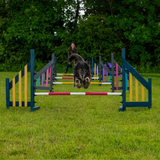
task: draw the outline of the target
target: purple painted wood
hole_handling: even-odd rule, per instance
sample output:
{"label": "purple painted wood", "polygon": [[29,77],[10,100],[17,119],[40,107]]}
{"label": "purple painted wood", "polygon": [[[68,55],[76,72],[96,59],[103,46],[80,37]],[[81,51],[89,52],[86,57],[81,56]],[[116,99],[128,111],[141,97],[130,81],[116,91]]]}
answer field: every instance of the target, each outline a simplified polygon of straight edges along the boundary
{"label": "purple painted wood", "polygon": [[105,71],[103,67],[103,69],[103,83],[104,81],[104,73]]}
{"label": "purple painted wood", "polygon": [[116,90],[118,90],[118,64],[116,62]]}
{"label": "purple painted wood", "polygon": [[46,87],[48,87],[48,76],[49,68],[47,69],[46,80]]}

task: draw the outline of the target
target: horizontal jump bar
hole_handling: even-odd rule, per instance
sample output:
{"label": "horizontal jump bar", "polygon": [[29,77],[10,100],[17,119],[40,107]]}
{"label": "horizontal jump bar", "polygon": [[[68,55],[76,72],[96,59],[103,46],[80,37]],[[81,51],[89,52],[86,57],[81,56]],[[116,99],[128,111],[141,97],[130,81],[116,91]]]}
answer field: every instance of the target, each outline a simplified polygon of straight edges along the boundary
{"label": "horizontal jump bar", "polygon": [[57,75],[70,75],[70,76],[74,74],[69,74],[61,73],[57,73]]}
{"label": "horizontal jump bar", "polygon": [[[75,79],[72,77],[54,77],[57,79]],[[90,79],[99,79],[99,77],[90,77]]]}
{"label": "horizontal jump bar", "polygon": [[39,93],[41,92],[39,92],[35,93],[36,96],[41,95],[115,95],[120,96],[123,94],[121,93],[112,92],[114,93],[110,92],[111,93],[103,92],[48,92],[50,93],[45,92]]}
{"label": "horizontal jump bar", "polygon": [[[108,84],[112,84],[112,82],[90,82],[90,84],[100,84],[104,85]],[[53,84],[74,84],[74,82],[53,82]]]}

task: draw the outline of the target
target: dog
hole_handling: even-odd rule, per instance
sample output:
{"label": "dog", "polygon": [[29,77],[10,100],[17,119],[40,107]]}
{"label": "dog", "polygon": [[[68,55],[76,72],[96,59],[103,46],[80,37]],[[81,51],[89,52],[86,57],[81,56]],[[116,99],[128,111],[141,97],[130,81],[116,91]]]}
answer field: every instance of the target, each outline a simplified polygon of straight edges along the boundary
{"label": "dog", "polygon": [[74,59],[74,87],[81,88],[82,86],[86,89],[88,89],[90,84],[91,71],[90,68],[90,61],[88,58],[85,62],[84,59],[79,55],[74,53],[69,56],[69,60],[68,61],[70,65],[71,63]]}

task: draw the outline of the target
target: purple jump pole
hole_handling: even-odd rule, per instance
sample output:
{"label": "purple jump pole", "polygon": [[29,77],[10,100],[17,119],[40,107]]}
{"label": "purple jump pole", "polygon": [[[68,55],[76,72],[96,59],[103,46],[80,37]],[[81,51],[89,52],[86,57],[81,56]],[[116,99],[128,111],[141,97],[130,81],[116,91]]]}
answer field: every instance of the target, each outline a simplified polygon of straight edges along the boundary
{"label": "purple jump pole", "polygon": [[116,62],[116,90],[118,90],[118,64]]}
{"label": "purple jump pole", "polygon": [[103,83],[104,81],[104,73],[105,71],[103,67],[103,69]]}
{"label": "purple jump pole", "polygon": [[62,79],[73,79],[73,77],[62,77]]}
{"label": "purple jump pole", "polygon": [[47,69],[46,80],[46,87],[48,87],[48,76],[49,68]]}

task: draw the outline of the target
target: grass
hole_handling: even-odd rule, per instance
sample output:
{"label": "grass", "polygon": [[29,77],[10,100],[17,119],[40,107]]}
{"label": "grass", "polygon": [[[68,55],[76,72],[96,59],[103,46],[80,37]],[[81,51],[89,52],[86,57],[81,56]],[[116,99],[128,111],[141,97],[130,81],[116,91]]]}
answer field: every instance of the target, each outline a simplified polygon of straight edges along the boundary
{"label": "grass", "polygon": [[[127,108],[127,112],[119,112],[120,101],[122,101],[121,96],[35,96],[36,105],[40,105],[41,109],[34,112],[30,112],[30,108],[20,107],[10,107],[10,109],[6,109],[5,94],[5,78],[9,78],[11,79],[18,73],[12,72],[0,72],[0,90],[1,88],[0,97],[0,159],[160,159],[160,150],[159,146],[160,142],[160,115],[159,117],[160,109],[160,102],[158,97],[160,88],[160,74],[142,74],[145,79],[152,77],[152,109],[144,108]],[[110,91],[111,86],[107,86],[91,85],[88,90],[74,88],[73,85],[54,85],[54,91],[59,92],[105,92]]]}

